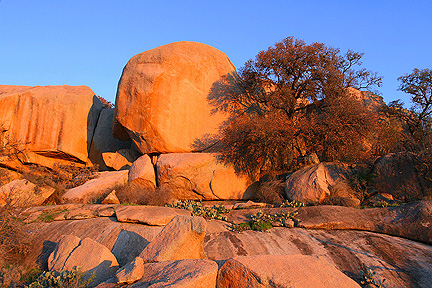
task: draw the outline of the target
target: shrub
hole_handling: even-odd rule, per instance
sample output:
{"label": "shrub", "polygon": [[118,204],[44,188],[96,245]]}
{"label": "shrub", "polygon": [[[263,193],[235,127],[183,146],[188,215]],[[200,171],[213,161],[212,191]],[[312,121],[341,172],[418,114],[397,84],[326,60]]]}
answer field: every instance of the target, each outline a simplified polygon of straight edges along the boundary
{"label": "shrub", "polygon": [[132,182],[125,185],[121,186],[115,188],[117,197],[122,204],[133,204],[144,205],[163,206],[171,201],[172,201],[172,194],[170,190],[163,188],[155,188],[151,185],[147,183]]}
{"label": "shrub", "polygon": [[265,231],[274,227],[277,223],[281,224],[277,226],[292,227],[292,222],[296,222],[295,216],[299,213],[297,212],[292,212],[288,214],[284,212],[273,214],[267,214],[260,211],[255,214],[251,215],[251,220],[247,222],[237,224],[231,223],[229,230],[237,232],[242,232],[248,230],[261,231]]}
{"label": "shrub", "polygon": [[220,205],[214,205],[211,207],[204,207],[201,202],[197,202],[192,200],[187,200],[183,201],[176,201],[165,205],[168,207],[180,209],[185,209],[191,211],[192,216],[198,216],[226,221],[227,221],[227,217],[222,214],[231,212],[231,211]]}
{"label": "shrub", "polygon": [[279,180],[275,178],[271,178],[265,181],[260,181],[259,186],[253,200],[260,202],[275,204],[281,205],[284,201],[284,191],[285,183],[283,180]]}
{"label": "shrub", "polygon": [[78,268],[74,267],[73,271],[64,271],[58,272],[54,271],[50,272],[44,272],[34,281],[29,285],[25,288],[43,288],[47,287],[72,288],[81,288],[92,287],[91,284],[93,282],[95,275],[93,274],[90,278],[84,277],[84,274],[80,270],[78,266]]}

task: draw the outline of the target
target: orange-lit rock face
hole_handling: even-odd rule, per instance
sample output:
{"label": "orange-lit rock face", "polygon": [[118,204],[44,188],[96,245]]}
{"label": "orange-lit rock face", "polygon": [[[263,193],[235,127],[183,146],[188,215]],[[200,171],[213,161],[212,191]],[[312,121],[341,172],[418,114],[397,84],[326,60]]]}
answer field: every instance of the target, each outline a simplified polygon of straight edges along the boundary
{"label": "orange-lit rock face", "polygon": [[29,153],[28,157],[36,159],[37,163],[43,165],[50,163],[49,159],[66,160],[81,163],[86,163],[88,156],[88,149],[101,107],[100,101],[94,97],[95,93],[89,88],[85,86],[39,86],[33,87],[0,85],[0,126],[2,130],[2,137],[11,144],[18,144],[20,149]]}
{"label": "orange-lit rock face", "polygon": [[114,131],[115,137],[125,140],[129,137],[134,141],[142,153],[158,152],[162,153],[175,152],[190,152],[194,150],[191,146],[196,139],[202,138],[205,134],[217,132],[219,126],[227,117],[222,114],[211,114],[211,107],[208,103],[207,96],[214,82],[218,81],[222,76],[236,69],[225,54],[211,46],[194,42],[176,42],[144,52],[133,57],[124,68],[117,92]]}

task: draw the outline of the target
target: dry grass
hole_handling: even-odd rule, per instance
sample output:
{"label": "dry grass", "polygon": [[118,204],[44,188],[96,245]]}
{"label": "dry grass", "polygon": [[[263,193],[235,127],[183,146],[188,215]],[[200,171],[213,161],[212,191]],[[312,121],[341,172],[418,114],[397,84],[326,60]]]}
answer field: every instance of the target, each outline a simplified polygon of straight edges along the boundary
{"label": "dry grass", "polygon": [[172,193],[168,189],[156,187],[158,188],[154,188],[151,184],[143,182],[132,182],[123,186],[115,188],[117,196],[121,204],[135,204],[142,205],[163,206],[173,200]]}
{"label": "dry grass", "polygon": [[29,267],[23,264],[30,250],[32,238],[27,228],[20,218],[20,210],[15,208],[18,204],[6,199],[6,205],[0,207],[0,287],[22,287],[23,279],[36,267]]}
{"label": "dry grass", "polygon": [[268,177],[270,178],[260,181],[259,186],[254,197],[255,201],[274,204],[278,204],[278,205],[282,204],[284,200],[285,182],[275,177]]}

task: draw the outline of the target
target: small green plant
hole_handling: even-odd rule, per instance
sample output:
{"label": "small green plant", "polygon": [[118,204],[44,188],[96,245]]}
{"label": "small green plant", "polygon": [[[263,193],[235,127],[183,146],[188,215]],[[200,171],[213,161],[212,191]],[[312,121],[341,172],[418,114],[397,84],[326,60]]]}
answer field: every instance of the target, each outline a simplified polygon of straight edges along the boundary
{"label": "small green plant", "polygon": [[67,212],[68,212],[68,209],[64,209],[60,211],[45,211],[38,217],[38,221],[39,220],[43,222],[50,222],[54,221],[56,216],[62,213]]}
{"label": "small green plant", "polygon": [[48,287],[77,288],[84,288],[91,287],[91,284],[95,278],[95,274],[91,274],[93,275],[87,279],[85,279],[84,274],[80,271],[80,267],[75,267],[70,271],[63,271],[59,272],[51,271],[53,272],[47,271],[40,274],[38,278],[25,288],[43,288]]}
{"label": "small green plant", "polygon": [[286,200],[280,205],[280,208],[291,207],[304,207],[305,205],[304,203],[295,201],[295,200],[292,201]]}
{"label": "small green plant", "polygon": [[376,175],[372,173],[367,173],[364,171],[359,170],[351,175],[348,182],[351,187],[356,193],[357,198],[361,200],[363,202],[373,189],[373,184],[377,175]]}
{"label": "small green plant", "polygon": [[201,202],[197,202],[192,200],[185,200],[183,201],[178,201],[166,204],[167,207],[175,208],[179,209],[183,209],[191,211],[192,216],[198,216],[220,220],[227,221],[227,217],[223,214],[231,211],[220,205],[214,205],[211,207],[204,207]]}
{"label": "small green plant", "polygon": [[251,215],[251,220],[247,222],[236,224],[232,222],[228,229],[232,231],[238,232],[242,232],[248,230],[261,231],[265,231],[275,226],[276,222],[280,223],[284,227],[290,227],[290,223],[295,222],[295,216],[299,213],[297,212],[288,213],[284,212],[273,214],[267,214],[260,211],[255,214]]}
{"label": "small green plant", "polygon": [[376,272],[370,269],[368,269],[365,271],[361,270],[360,273],[361,280],[360,283],[363,286],[361,287],[370,288],[379,288],[386,287],[382,284],[386,281],[386,279],[382,279],[384,280],[380,281],[375,278]]}

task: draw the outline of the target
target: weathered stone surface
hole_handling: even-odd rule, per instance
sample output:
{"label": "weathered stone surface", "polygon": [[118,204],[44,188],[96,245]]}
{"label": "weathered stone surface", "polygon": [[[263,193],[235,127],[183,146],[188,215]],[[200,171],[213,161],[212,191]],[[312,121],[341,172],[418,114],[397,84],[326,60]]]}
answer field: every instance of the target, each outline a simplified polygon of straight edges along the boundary
{"label": "weathered stone surface", "polygon": [[167,225],[173,218],[179,215],[185,216],[189,216],[191,215],[190,211],[186,210],[171,208],[167,207],[151,206],[121,206],[116,209],[116,216],[118,221],[120,222],[139,223],[148,225],[163,226]]}
{"label": "weathered stone surface", "polygon": [[101,154],[106,167],[111,168],[117,171],[120,170],[125,170],[125,169],[129,170],[129,169],[132,164],[132,163],[127,160],[124,156],[117,152],[106,152]]}
{"label": "weathered stone surface", "polygon": [[306,288],[313,287],[320,287],[324,288],[331,287],[338,287],[342,288],[355,287],[361,287],[356,282],[337,269],[322,256],[294,255],[263,255],[259,256],[240,256],[226,262],[219,271],[217,282],[217,288],[234,287],[270,287],[302,287]]}
{"label": "weathered stone surface", "polygon": [[313,255],[322,256],[340,270],[359,283],[361,279],[359,275],[360,271],[369,268],[377,273],[375,279],[380,280],[386,279],[385,287],[427,287],[432,279],[432,271],[431,267],[432,261],[432,246],[411,241],[406,239],[362,231],[309,229],[291,228],[273,228],[265,233],[252,231],[247,231],[239,233],[229,231],[217,232],[207,235],[205,239],[205,251],[209,259],[216,260],[224,260],[239,256],[268,255]]}
{"label": "weathered stone surface", "polygon": [[121,149],[129,149],[131,146],[131,141],[122,141],[117,139],[113,137],[112,132],[113,118],[114,112],[114,108],[106,108],[101,111],[94,133],[89,153],[89,157],[93,164],[99,164],[99,169],[104,170],[108,169],[105,164],[102,157],[102,153],[109,152],[115,152]]}
{"label": "weathered stone surface", "polygon": [[[240,233],[227,231],[228,223],[217,220],[207,220],[206,235],[204,239],[204,251],[209,259],[224,261],[237,256],[270,255],[288,255],[297,254],[322,256],[351,278],[360,282],[359,271],[370,268],[377,272],[376,279],[386,279],[386,287],[427,287],[432,281],[432,245],[423,244],[399,237],[358,230],[370,227],[387,227],[391,224],[404,226],[407,222],[405,230],[413,229],[412,235],[418,238],[432,230],[426,226],[432,222],[430,218],[429,201],[423,201],[415,205],[387,208],[359,209],[323,206],[296,208],[269,208],[234,210],[228,214],[229,220],[237,223],[248,220],[248,215],[254,214],[260,210],[269,214],[284,211],[288,213],[299,210],[297,217],[303,224],[316,229],[296,228],[273,228],[265,232],[247,231]],[[26,263],[30,264],[36,261],[46,267],[47,258],[46,253],[53,251],[52,244],[57,243],[62,234],[71,234],[81,238],[91,238],[114,252],[113,247],[118,245],[120,255],[128,255],[127,250],[135,257],[138,249],[127,248],[139,244],[142,248],[155,239],[163,227],[116,222],[114,218],[103,217],[74,221],[57,221],[49,223],[39,223],[27,224],[26,229],[35,231],[30,252],[26,259]],[[126,237],[125,230],[142,239],[125,241],[125,237],[119,237],[120,233]],[[51,207],[50,209],[62,209],[77,205],[69,204]],[[24,210],[37,212],[48,207],[35,207]],[[91,206],[95,211],[104,205],[85,205],[84,209]],[[328,219],[330,225],[324,225],[320,218]],[[350,227],[342,222],[348,218]],[[327,212],[319,213],[314,209],[322,209]],[[381,233],[387,233],[387,229],[380,229]],[[353,230],[330,230],[335,229],[355,229]],[[161,275],[158,279],[164,279]],[[357,220],[358,226],[354,225]]]}
{"label": "weathered stone surface", "polygon": [[65,269],[65,264],[72,251],[78,246],[81,240],[80,238],[72,235],[63,235],[58,242],[56,247],[54,251],[50,255],[48,259],[48,270],[61,271]]}
{"label": "weathered stone surface", "polygon": [[130,59],[123,71],[118,87],[116,102],[114,133],[115,137],[126,140],[130,137],[142,153],[156,153],[189,152],[193,151],[192,143],[210,133],[216,133],[221,123],[226,120],[226,116],[220,113],[212,114],[210,105],[207,100],[207,96],[214,82],[218,81],[222,76],[235,70],[235,68],[225,54],[210,46],[200,43],[183,41],[169,44],[139,54]]}
{"label": "weathered stone surface", "polygon": [[218,266],[215,261],[192,259],[185,259],[187,260],[169,261],[165,261],[157,263],[150,263],[144,264],[144,275],[140,281],[130,286],[135,288],[142,287],[154,288],[158,287],[182,287],[205,288],[216,287],[216,281]]}
{"label": "weathered stone surface", "polygon": [[299,221],[298,225],[305,228],[324,229],[351,229],[372,231],[406,238],[427,243],[432,244],[432,201],[421,201],[419,202],[414,202],[397,207],[381,208],[359,209],[344,207],[332,206],[302,207],[296,217]]}
{"label": "weathered stone surface", "polygon": [[172,260],[191,259],[202,259],[206,258],[203,248],[203,241],[206,229],[206,222],[203,217],[181,216],[177,216],[172,219],[150,244],[144,249],[140,256],[146,262],[156,262]]}
{"label": "weathered stone surface", "polygon": [[393,153],[386,155],[377,160],[374,166],[373,173],[377,176],[374,180],[374,185],[378,192],[391,194],[396,200],[400,200],[406,202],[420,200],[432,190],[432,186],[431,182],[424,179],[418,173],[421,169],[421,163],[416,159],[416,155],[412,153]]}
{"label": "weathered stone surface", "polygon": [[15,207],[19,207],[36,206],[40,205],[55,192],[55,189],[51,187],[36,186],[36,185],[25,179],[20,179],[18,180],[14,180],[7,184],[0,187],[0,206],[4,206],[7,202]]}
{"label": "weathered stone surface", "polygon": [[102,202],[102,204],[120,204],[120,202],[116,195],[115,190],[114,190],[109,194],[108,194]]}
{"label": "weathered stone surface", "polygon": [[253,192],[249,187],[252,183],[245,177],[236,175],[233,167],[228,167],[223,164],[217,162],[217,154],[209,153],[173,153],[171,154],[163,154],[158,157],[157,164],[157,176],[159,185],[173,191],[174,196],[179,200],[191,199],[198,200],[203,199],[207,200],[224,199],[249,199],[253,196]]}
{"label": "weathered stone surface", "polygon": [[233,205],[232,209],[238,209],[255,208],[263,208],[267,207],[267,204],[265,203],[257,203],[249,200],[245,203],[237,203]]}
{"label": "weathered stone surface", "polygon": [[118,268],[118,264],[116,259],[112,253],[104,246],[89,238],[86,238],[82,240],[74,236],[69,235],[61,238],[56,248],[49,258],[48,263],[48,267],[50,271],[54,271],[71,270],[75,267],[80,266],[86,277],[90,277],[94,272],[95,278],[92,283],[94,284],[98,284],[114,276]]}
{"label": "weathered stone surface", "polygon": [[143,155],[134,162],[133,163],[130,169],[129,174],[129,182],[136,181],[149,183],[151,186],[156,187],[156,177],[154,167],[150,158],[148,155]]}
{"label": "weathered stone surface", "polygon": [[10,144],[17,144],[19,150],[24,151],[20,155],[20,161],[52,167],[56,163],[63,161],[84,164],[88,162],[88,151],[99,114],[102,108],[102,104],[91,89],[85,86],[16,86],[0,85],[0,126],[5,130],[3,134]]}
{"label": "weathered stone surface", "polygon": [[[23,177],[20,173],[16,172],[15,171],[0,167],[0,187],[13,181],[14,180],[22,179]],[[1,138],[1,133],[0,136]],[[1,146],[1,142],[0,144]]]}
{"label": "weathered stone surface", "polygon": [[128,175],[127,169],[122,171],[116,171],[110,172],[108,171],[99,173],[99,177],[88,181],[82,185],[68,190],[66,192],[63,196],[63,201],[69,203],[87,203],[108,195],[115,187],[123,185],[127,183]]}
{"label": "weathered stone surface", "polygon": [[[296,171],[287,178],[285,189],[286,195],[289,199],[308,204],[317,204],[322,202],[327,198],[331,198],[332,196],[331,188],[338,185],[342,182],[346,181],[349,174],[349,169],[344,164],[336,163],[320,163],[318,164],[309,166]],[[348,185],[344,186],[348,189]],[[334,195],[339,197],[341,195]]]}
{"label": "weathered stone surface", "polygon": [[121,267],[129,263],[139,255],[150,242],[146,239],[140,235],[134,232],[126,230],[122,230],[119,234],[112,250],[112,252],[116,257]]}
{"label": "weathered stone surface", "polygon": [[137,256],[134,260],[123,267],[115,273],[115,278],[117,278],[117,284],[130,284],[135,282],[139,280],[143,277],[144,273],[144,263],[142,258],[138,257]]}

